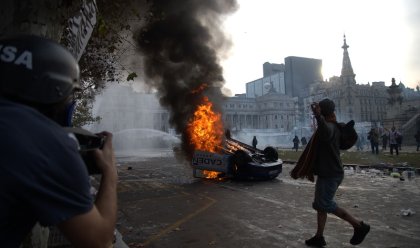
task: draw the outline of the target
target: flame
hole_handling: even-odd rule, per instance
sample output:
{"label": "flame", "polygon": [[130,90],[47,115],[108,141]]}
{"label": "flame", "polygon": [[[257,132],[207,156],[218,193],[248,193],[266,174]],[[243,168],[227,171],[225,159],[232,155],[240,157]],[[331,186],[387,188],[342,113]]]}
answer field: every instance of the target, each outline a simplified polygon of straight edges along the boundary
{"label": "flame", "polygon": [[195,150],[199,150],[211,152],[218,152],[222,146],[223,138],[223,126],[221,116],[221,114],[214,112],[212,108],[213,104],[209,100],[207,97],[203,97],[203,103],[199,105],[194,113],[193,118],[189,122],[187,127],[188,133],[190,137],[190,142],[193,146]]}
{"label": "flame", "polygon": [[203,174],[205,178],[210,179],[217,179],[219,176],[220,172],[205,170],[203,170]]}
{"label": "flame", "polygon": [[[222,147],[223,137],[223,127],[221,115],[220,113],[214,112],[212,103],[207,97],[203,97],[202,102],[195,111],[193,116],[190,120],[188,124],[187,129],[190,139],[190,143],[194,148],[195,150],[199,150],[217,153],[220,152],[220,147]],[[203,174],[205,178],[218,178],[219,172],[203,170]]]}

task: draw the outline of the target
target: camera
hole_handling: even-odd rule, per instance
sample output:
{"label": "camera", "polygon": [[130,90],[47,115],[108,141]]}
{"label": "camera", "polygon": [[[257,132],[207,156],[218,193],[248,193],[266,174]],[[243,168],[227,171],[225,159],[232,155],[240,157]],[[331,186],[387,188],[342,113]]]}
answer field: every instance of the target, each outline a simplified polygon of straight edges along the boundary
{"label": "camera", "polygon": [[100,174],[100,171],[97,166],[96,163],[93,152],[96,149],[102,149],[105,139],[105,137],[100,136],[81,128],[69,127],[64,127],[65,131],[74,135],[77,140],[79,144],[79,151],[82,158],[87,168],[89,175]]}

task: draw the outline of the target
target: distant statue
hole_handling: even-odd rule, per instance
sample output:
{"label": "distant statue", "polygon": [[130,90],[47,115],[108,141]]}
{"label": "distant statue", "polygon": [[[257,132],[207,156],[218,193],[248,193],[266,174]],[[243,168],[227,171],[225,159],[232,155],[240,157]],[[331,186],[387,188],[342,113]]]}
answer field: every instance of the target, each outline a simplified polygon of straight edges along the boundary
{"label": "distant statue", "polygon": [[253,136],[252,144],[253,148],[257,149],[256,148],[258,143],[256,136]]}

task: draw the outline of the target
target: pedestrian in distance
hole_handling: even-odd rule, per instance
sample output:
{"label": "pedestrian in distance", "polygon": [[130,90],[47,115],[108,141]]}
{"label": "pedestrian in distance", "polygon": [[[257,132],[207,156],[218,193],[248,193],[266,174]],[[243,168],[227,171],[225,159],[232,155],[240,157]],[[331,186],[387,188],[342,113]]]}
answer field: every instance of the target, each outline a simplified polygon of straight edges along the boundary
{"label": "pedestrian in distance", "polygon": [[363,142],[362,140],[363,136],[359,134],[358,135],[357,141],[356,143],[357,151],[363,151]]}
{"label": "pedestrian in distance", "polygon": [[379,143],[379,135],[376,129],[375,128],[371,128],[371,130],[369,132],[367,137],[369,141],[370,141],[372,154],[377,154],[379,153],[378,149]]}
{"label": "pedestrian in distance", "polygon": [[91,185],[87,168],[79,152],[77,139],[62,128],[71,125],[71,118],[74,108],[75,101],[73,97],[75,90],[80,89],[78,65],[72,54],[59,44],[47,39],[30,35],[19,35],[0,38],[0,136],[2,140],[0,147],[1,152],[0,161],[0,243],[2,247],[19,247],[34,225],[39,222],[42,226],[57,226],[61,232],[74,247],[110,247],[114,238],[114,233],[117,214],[117,196],[116,192],[117,176],[111,133],[105,131],[100,134],[104,139],[103,147],[93,151],[95,163],[102,175],[97,196],[94,202],[90,191]]}
{"label": "pedestrian in distance", "polygon": [[419,151],[420,145],[420,129],[418,129],[416,134],[414,136],[416,142],[417,148],[416,146],[416,151]]}
{"label": "pedestrian in distance", "polygon": [[395,149],[397,157],[399,154],[399,146],[398,141],[400,134],[396,129],[394,125],[391,129],[391,132],[389,134],[389,138],[390,154],[393,155],[393,150]]}
{"label": "pedestrian in distance", "polygon": [[304,135],[301,139],[301,143],[304,148],[307,144],[307,140],[305,136]]}
{"label": "pedestrian in distance", "polygon": [[314,140],[312,161],[313,165],[313,174],[316,175],[315,194],[314,200],[312,206],[317,212],[317,230],[315,235],[311,238],[305,241],[305,244],[309,246],[324,247],[326,243],[324,236],[324,230],[327,220],[328,214],[332,214],[346,221],[353,226],[354,232],[350,242],[353,245],[357,245],[362,242],[370,230],[370,226],[352,216],[348,211],[343,208],[338,206],[334,199],[337,190],[344,178],[344,172],[342,162],[340,156],[340,141],[341,135],[340,130],[337,125],[336,117],[334,112],[335,108],[334,102],[328,99],[324,99],[318,103],[311,104],[311,108],[316,119],[318,128],[313,136]]}
{"label": "pedestrian in distance", "polygon": [[299,143],[300,142],[298,137],[296,134],[293,140],[293,149],[296,151],[298,151]]}
{"label": "pedestrian in distance", "polygon": [[257,136],[253,136],[252,145],[254,149],[256,149],[258,142],[257,138],[255,137]]}

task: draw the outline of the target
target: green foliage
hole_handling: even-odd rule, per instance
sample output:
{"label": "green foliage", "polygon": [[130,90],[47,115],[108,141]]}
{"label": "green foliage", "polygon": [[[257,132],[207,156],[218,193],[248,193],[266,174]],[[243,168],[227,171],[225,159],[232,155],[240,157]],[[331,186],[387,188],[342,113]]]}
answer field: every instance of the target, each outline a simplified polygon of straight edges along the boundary
{"label": "green foliage", "polygon": [[[101,118],[92,116],[91,109],[95,96],[101,92],[107,82],[114,83],[122,80],[122,73],[125,68],[120,63],[121,51],[120,44],[127,44],[127,33],[130,34],[132,27],[131,23],[140,22],[140,16],[137,11],[140,1],[132,0],[118,0],[114,1],[100,0],[96,0],[99,13],[97,13],[97,22],[87,46],[79,62],[81,70],[82,93],[77,94],[78,104],[73,122],[75,126],[81,126],[95,122]],[[127,78],[127,81],[132,80],[137,77],[137,73],[131,72]]]}
{"label": "green foliage", "polygon": [[138,77],[136,76],[138,75],[134,72],[130,73],[127,77],[127,81],[133,80],[134,82],[134,78]]}

